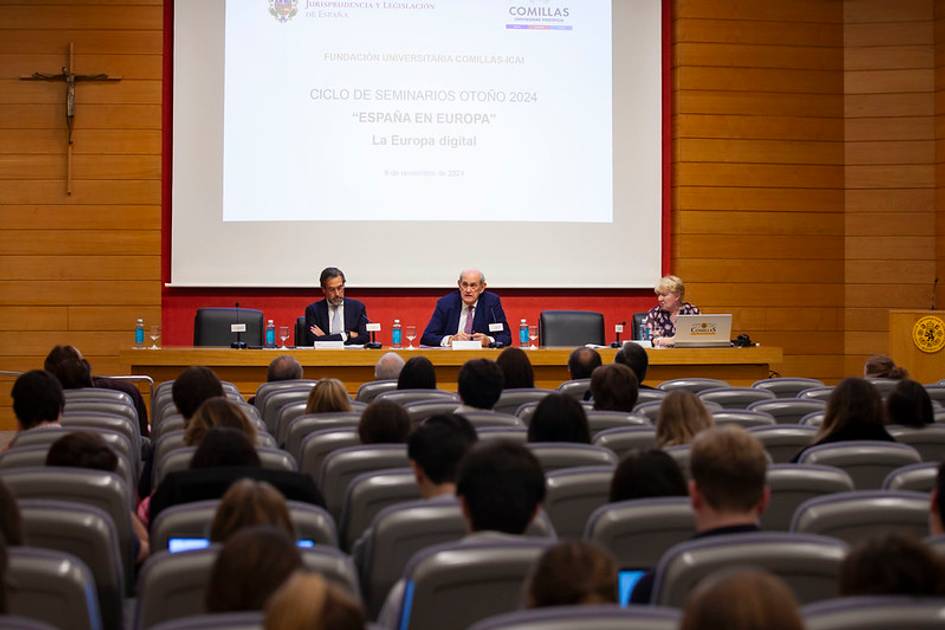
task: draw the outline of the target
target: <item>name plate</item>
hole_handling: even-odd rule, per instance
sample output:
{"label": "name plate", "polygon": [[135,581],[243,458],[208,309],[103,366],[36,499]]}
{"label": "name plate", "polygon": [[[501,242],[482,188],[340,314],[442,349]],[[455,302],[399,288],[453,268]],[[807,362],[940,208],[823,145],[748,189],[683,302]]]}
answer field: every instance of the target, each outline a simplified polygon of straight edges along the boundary
{"label": "name plate", "polygon": [[463,341],[457,340],[453,340],[451,346],[452,350],[478,350],[482,349],[482,345],[480,341],[474,340]]}
{"label": "name plate", "polygon": [[379,323],[367,323],[366,326],[366,331],[369,332],[377,332],[381,331],[381,324]]}
{"label": "name plate", "polygon": [[617,333],[623,333],[624,331],[624,325],[622,324],[615,324],[614,329],[616,334]]}
{"label": "name plate", "polygon": [[247,329],[247,325],[244,323],[233,323],[230,325],[231,333],[244,333]]}
{"label": "name plate", "polygon": [[500,321],[496,323],[490,323],[488,327],[489,332],[499,332],[503,331],[503,325]]}
{"label": "name plate", "polygon": [[313,345],[315,350],[343,350],[345,346],[344,347],[344,342],[339,340],[340,341],[315,341]]}

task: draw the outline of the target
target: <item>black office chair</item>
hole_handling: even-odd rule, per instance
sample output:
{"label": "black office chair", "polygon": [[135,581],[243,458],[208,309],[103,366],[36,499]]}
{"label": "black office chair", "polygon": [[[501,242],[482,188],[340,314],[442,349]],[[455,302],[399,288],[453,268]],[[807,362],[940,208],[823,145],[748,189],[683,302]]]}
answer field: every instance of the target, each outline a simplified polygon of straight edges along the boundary
{"label": "black office chair", "polygon": [[643,340],[643,323],[648,312],[637,312],[632,314],[632,321],[631,340]]}
{"label": "black office chair", "polygon": [[240,323],[246,324],[246,332],[240,334],[241,340],[250,346],[261,346],[263,331],[263,312],[255,309],[233,308],[201,308],[197,309],[194,320],[194,346],[213,347],[229,347],[231,343],[237,341],[237,333],[231,332],[231,324]]}
{"label": "black office chair", "polygon": [[295,328],[295,346],[298,347],[309,345],[306,342],[306,335],[305,316],[299,316],[296,321]]}
{"label": "black office chair", "polygon": [[600,312],[555,310],[541,312],[539,322],[539,338],[541,346],[556,346],[573,347],[588,344],[605,345],[604,318]]}

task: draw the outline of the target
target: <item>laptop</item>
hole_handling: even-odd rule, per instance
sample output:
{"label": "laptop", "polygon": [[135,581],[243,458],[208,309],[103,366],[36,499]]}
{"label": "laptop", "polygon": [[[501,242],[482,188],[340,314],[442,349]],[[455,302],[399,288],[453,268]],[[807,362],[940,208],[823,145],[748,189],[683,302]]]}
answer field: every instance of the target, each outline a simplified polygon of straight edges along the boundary
{"label": "laptop", "polygon": [[732,314],[701,315],[681,315],[677,317],[676,326],[675,347],[731,347],[731,336]]}

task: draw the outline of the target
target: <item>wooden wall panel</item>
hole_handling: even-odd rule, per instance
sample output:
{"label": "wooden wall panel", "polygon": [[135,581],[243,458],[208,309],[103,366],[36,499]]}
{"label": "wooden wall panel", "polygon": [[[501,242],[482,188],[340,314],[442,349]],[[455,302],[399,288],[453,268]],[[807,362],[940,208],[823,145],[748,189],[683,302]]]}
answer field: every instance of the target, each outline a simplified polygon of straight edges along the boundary
{"label": "wooden wall panel", "polygon": [[934,35],[935,43],[934,60],[935,86],[935,116],[934,129],[931,135],[936,140],[934,149],[936,176],[935,199],[935,247],[933,275],[935,287],[934,300],[937,309],[945,308],[945,0],[934,0]]}

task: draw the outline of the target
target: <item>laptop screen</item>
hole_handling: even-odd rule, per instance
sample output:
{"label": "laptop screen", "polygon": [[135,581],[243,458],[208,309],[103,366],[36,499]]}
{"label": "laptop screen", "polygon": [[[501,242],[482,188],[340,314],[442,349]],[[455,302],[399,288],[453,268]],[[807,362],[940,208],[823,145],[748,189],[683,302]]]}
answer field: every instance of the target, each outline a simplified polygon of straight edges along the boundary
{"label": "laptop screen", "polygon": [[633,592],[638,583],[647,572],[645,569],[621,569],[618,574],[618,587],[619,603],[621,607],[628,607]]}
{"label": "laptop screen", "polygon": [[[197,537],[171,537],[168,541],[168,549],[170,553],[174,553],[193,550],[202,549],[209,547],[210,543],[207,538]],[[296,542],[299,548],[311,548],[315,547],[315,541],[308,539],[300,539]]]}

